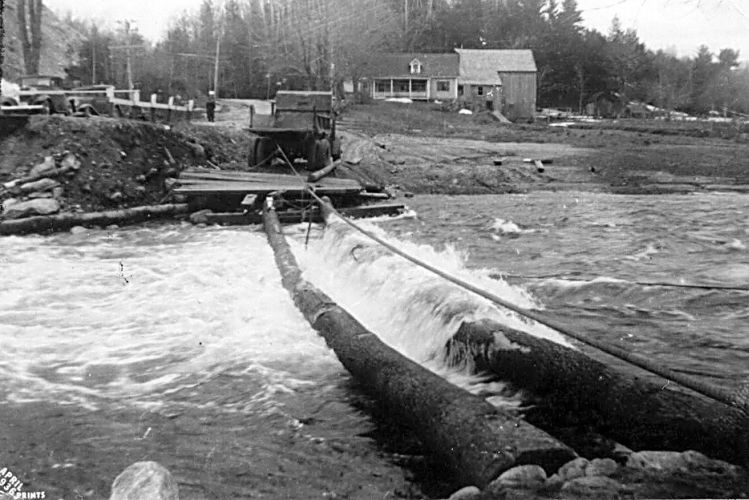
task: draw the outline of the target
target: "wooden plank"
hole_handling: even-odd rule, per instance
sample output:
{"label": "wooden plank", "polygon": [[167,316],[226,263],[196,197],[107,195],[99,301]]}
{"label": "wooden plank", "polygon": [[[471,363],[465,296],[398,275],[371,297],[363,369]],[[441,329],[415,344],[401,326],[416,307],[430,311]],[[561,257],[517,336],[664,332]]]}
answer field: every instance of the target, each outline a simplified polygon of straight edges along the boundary
{"label": "wooden plank", "polygon": [[[234,194],[238,195],[255,194],[266,194],[275,191],[280,191],[288,193],[299,193],[306,192],[306,188],[302,186],[270,185],[247,184],[234,183],[230,184],[208,185],[189,185],[174,189],[174,193],[185,194]],[[319,187],[315,190],[319,195],[328,194],[356,194],[360,193],[360,187],[354,188],[328,186],[330,187]]]}
{"label": "wooden plank", "polygon": [[[259,181],[274,182],[296,184],[304,181],[298,177],[293,175],[251,172],[231,171],[209,170],[195,171],[197,170],[185,170],[180,176],[180,180],[192,180],[196,179],[215,180]],[[318,181],[314,185],[361,186],[358,181],[352,179],[334,178],[328,177]]]}

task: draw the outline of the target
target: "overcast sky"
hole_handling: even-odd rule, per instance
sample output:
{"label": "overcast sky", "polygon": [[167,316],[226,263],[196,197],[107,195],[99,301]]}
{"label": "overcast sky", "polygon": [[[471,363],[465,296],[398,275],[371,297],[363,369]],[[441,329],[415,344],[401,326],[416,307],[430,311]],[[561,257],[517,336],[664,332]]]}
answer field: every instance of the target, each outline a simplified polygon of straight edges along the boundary
{"label": "overcast sky", "polygon": [[[634,28],[643,42],[651,49],[673,49],[681,56],[694,56],[700,44],[706,44],[715,54],[724,47],[740,50],[741,60],[749,60],[749,0],[578,0],[579,7],[583,11],[584,25],[606,33],[614,16],[618,16],[624,28]],[[100,20],[127,19],[135,20],[140,32],[153,41],[163,36],[170,20],[183,11],[197,9],[202,0],[44,0],[45,5],[62,14],[71,11],[75,17],[91,18]]]}

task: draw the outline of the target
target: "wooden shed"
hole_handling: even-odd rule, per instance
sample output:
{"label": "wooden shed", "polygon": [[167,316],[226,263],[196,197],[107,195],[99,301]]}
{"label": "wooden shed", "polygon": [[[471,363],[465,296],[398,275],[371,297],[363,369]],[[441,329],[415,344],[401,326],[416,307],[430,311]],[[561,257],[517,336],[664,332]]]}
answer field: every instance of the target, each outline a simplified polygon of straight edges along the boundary
{"label": "wooden shed", "polygon": [[474,49],[455,49],[459,57],[458,98],[474,109],[486,109],[500,112],[510,120],[532,120],[536,110],[537,80],[537,69],[531,50],[496,50]]}

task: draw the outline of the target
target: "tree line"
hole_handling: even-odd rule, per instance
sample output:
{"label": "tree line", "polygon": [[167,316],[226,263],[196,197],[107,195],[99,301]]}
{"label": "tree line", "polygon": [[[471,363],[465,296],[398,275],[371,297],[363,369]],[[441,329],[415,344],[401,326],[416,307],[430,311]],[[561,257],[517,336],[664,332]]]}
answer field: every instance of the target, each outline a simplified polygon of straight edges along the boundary
{"label": "tree line", "polygon": [[694,57],[679,57],[666,51],[648,49],[633,29],[624,29],[616,18],[606,33],[583,27],[577,0],[309,0],[204,0],[199,10],[184,13],[171,23],[163,40],[151,45],[136,32],[125,33],[125,29],[101,30],[94,25],[68,20],[87,36],[80,50],[79,65],[68,69],[71,76],[88,83],[101,81],[126,86],[126,61],[130,57],[134,81],[143,90],[193,98],[205,95],[217,79],[220,97],[261,98],[273,95],[278,88],[314,89],[341,88],[344,80],[356,81],[365,76],[370,59],[381,52],[450,52],[455,48],[532,49],[538,68],[538,105],[583,110],[586,104],[600,99],[647,102],[663,108],[701,114],[711,111],[749,113],[749,71],[737,68],[739,52],[727,47],[715,53],[703,45]]}

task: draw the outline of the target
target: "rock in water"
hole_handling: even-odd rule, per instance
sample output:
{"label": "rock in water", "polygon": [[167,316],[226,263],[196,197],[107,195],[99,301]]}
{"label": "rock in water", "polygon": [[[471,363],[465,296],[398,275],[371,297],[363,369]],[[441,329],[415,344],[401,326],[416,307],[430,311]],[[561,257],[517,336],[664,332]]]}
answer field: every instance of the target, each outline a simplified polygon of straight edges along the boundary
{"label": "rock in water", "polygon": [[177,483],[168,470],[156,462],[149,461],[145,462],[136,462],[125,469],[113,482],[110,500],[178,500],[178,487]]}
{"label": "rock in water", "polygon": [[600,476],[588,476],[576,478],[566,483],[561,490],[563,494],[569,495],[573,498],[594,498],[595,500],[620,498],[620,491],[623,488],[621,484],[611,478]]}
{"label": "rock in water", "polygon": [[450,500],[472,500],[478,498],[482,492],[475,486],[467,486],[455,492],[447,499]]}
{"label": "rock in water", "polygon": [[50,215],[59,212],[60,206],[58,202],[51,198],[39,198],[26,201],[17,201],[13,199],[6,200],[3,205],[4,209],[3,214],[6,219],[15,219],[37,215]]}
{"label": "rock in water", "polygon": [[503,488],[531,489],[539,489],[544,486],[547,476],[543,468],[537,465],[522,465],[509,469],[503,473],[487,487],[487,491],[499,493]]}

